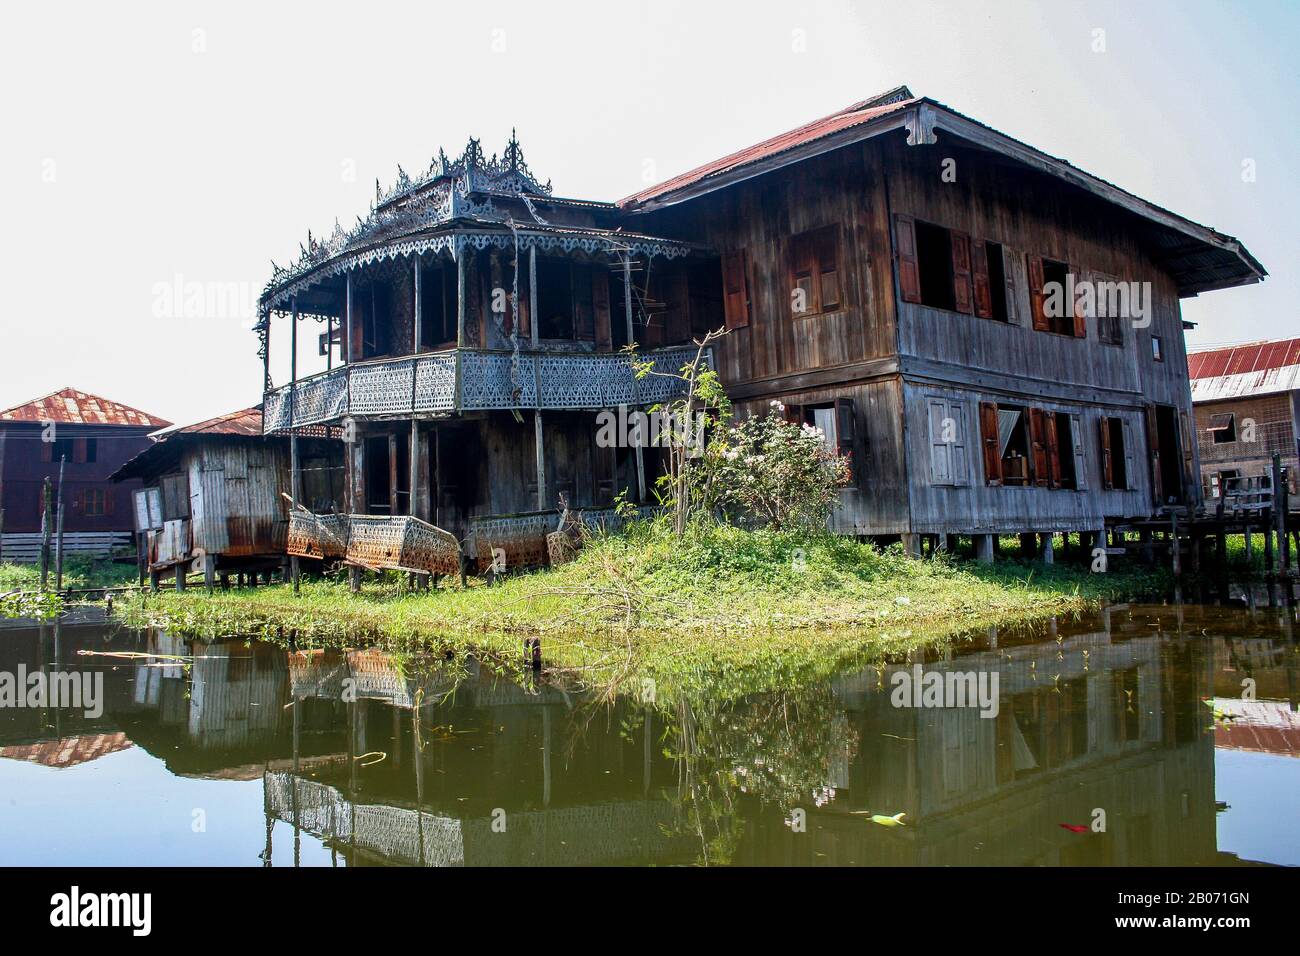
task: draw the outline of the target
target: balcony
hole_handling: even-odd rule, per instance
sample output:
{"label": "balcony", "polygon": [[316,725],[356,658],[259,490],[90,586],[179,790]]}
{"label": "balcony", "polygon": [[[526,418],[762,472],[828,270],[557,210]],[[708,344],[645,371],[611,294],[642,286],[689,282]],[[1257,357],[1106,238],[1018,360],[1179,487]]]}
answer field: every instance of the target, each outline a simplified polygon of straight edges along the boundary
{"label": "balcony", "polygon": [[[589,409],[651,405],[673,399],[682,393],[683,382],[653,374],[637,380],[628,355],[616,353],[519,352],[462,349],[354,363],[297,381],[291,407],[289,385],[265,394],[264,431],[267,435],[295,427],[339,423],[344,417],[399,418],[482,410],[541,409]],[[690,346],[647,351],[638,357],[653,361],[657,372],[675,373],[695,358],[696,349]]]}

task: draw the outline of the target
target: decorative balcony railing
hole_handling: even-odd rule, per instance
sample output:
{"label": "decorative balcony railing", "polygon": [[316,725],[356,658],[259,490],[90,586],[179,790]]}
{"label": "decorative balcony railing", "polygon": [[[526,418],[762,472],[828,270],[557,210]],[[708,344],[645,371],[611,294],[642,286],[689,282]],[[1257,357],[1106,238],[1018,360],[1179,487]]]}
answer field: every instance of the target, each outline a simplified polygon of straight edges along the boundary
{"label": "decorative balcony railing", "polygon": [[[680,379],[651,374],[637,380],[629,356],[619,353],[512,352],[464,349],[357,363],[299,380],[292,389],[286,385],[264,395],[264,432],[269,434],[295,427],[335,423],[348,416],[383,417],[464,410],[555,409],[592,409],[656,404],[677,397],[684,387]],[[649,351],[638,357],[653,362],[655,372],[676,373],[694,359],[696,350],[690,346]]]}

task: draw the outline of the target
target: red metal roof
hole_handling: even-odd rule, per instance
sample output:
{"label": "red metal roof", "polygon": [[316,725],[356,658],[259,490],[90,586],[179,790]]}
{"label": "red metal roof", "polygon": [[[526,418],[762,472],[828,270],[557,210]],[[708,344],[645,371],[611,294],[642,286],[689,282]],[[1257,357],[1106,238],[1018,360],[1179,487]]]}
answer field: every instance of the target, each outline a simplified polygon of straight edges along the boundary
{"label": "red metal roof", "polygon": [[1271,370],[1300,365],[1300,337],[1282,340],[1253,342],[1194,352],[1188,355],[1189,374],[1193,380]]}
{"label": "red metal roof", "polygon": [[632,205],[678,189],[734,168],[746,165],[905,108],[919,101],[905,86],[885,93],[860,101],[834,113],[708,163],[623,199],[617,204],[621,207]]}
{"label": "red metal roof", "polygon": [[28,421],[33,422],[52,421],[60,423],[129,426],[165,427],[172,423],[131,407],[71,388],[64,389],[0,412],[0,421]]}
{"label": "red metal roof", "polygon": [[66,768],[91,761],[103,756],[130,748],[134,745],[122,732],[71,737],[31,744],[0,747],[0,758],[27,761],[55,768]]}
{"label": "red metal roof", "polygon": [[255,406],[219,416],[197,423],[181,426],[176,426],[160,430],[153,437],[163,440],[177,434],[216,434],[261,437],[263,433],[262,405]]}

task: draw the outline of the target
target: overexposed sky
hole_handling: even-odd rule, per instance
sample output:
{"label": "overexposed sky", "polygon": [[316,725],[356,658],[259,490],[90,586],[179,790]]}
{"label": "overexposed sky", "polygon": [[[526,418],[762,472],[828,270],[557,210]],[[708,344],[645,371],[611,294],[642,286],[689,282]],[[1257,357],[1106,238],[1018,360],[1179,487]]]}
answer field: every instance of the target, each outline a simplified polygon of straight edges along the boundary
{"label": "overexposed sky", "polygon": [[[321,235],[366,213],[377,177],[389,186],[399,165],[422,172],[439,146],[457,155],[471,134],[498,152],[515,126],[532,169],[562,196],[610,200],[901,83],[1183,215],[1239,237],[1272,273],[1260,286],[1212,293],[1183,303],[1193,345],[1297,334],[1300,200],[1291,163],[1300,152],[1299,4],[1283,2],[892,2],[398,3],[171,3],[8,5],[0,35],[4,144],[0,152],[0,277],[0,408],[70,385],[185,423],[260,401],[261,373],[251,307],[276,262],[289,263],[309,229]],[[239,293],[202,309],[167,301],[163,290],[180,282]],[[1254,182],[1242,181],[1245,160],[1253,160]]]}

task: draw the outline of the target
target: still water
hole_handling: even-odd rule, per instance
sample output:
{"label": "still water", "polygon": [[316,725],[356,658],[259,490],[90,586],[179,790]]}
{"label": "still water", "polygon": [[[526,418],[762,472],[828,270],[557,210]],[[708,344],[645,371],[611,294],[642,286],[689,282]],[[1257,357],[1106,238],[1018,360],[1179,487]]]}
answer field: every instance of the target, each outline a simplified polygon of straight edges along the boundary
{"label": "still water", "polygon": [[[100,624],[0,630],[0,671],[103,674],[103,713],[48,707],[0,708],[0,864],[269,866],[686,864],[817,865],[1188,865],[1300,862],[1300,726],[1294,618],[1286,610],[1242,607],[1125,605],[1071,619],[972,634],[950,650],[851,669],[816,687],[714,699],[603,702],[545,680],[520,684],[476,666],[363,649],[302,651],[246,641],[203,642]],[[997,675],[995,707],[899,704],[895,674],[912,673]]]}

